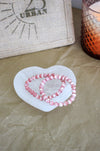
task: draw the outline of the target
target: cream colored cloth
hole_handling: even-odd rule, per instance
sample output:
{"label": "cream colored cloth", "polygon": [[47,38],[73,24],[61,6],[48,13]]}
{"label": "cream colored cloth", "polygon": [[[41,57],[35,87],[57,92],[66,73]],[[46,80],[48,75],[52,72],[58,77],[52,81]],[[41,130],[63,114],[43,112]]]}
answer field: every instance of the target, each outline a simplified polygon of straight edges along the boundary
{"label": "cream colored cloth", "polygon": [[[8,58],[0,60],[0,151],[62,151],[100,151],[100,61],[92,58],[85,53],[82,49],[79,43],[80,35],[80,23],[81,11],[73,8],[75,30],[76,32],[76,43],[70,46],[48,50],[20,56]],[[13,87],[13,81],[14,77],[18,71],[24,68],[31,66],[39,66],[45,68],[54,65],[62,65],[66,66],[71,69],[75,73],[77,80],[77,97],[75,102],[67,107],[58,108],[49,113],[45,113],[38,110],[30,106],[22,101],[16,94]]]}

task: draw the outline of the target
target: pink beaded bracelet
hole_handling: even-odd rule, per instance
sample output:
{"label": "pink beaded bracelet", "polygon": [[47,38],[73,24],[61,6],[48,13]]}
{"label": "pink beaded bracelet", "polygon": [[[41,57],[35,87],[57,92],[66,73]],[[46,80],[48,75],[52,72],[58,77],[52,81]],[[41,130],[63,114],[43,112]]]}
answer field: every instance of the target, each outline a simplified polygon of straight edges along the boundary
{"label": "pink beaded bracelet", "polygon": [[[51,74],[47,74],[46,73],[42,74],[33,76],[26,81],[25,84],[25,89],[32,95],[38,99],[40,99],[42,101],[44,100],[45,102],[50,104],[51,105],[60,106],[60,107],[64,106],[68,106],[67,105],[72,103],[75,99],[76,95],[76,85],[74,85],[74,84],[71,79],[70,79],[66,76],[62,75],[64,76],[53,74],[55,73]],[[55,79],[61,80],[62,84],[60,88],[57,92],[50,96],[46,96],[46,94],[44,92],[44,87],[47,82],[47,81],[52,80],[54,79],[57,80]],[[71,86],[72,90],[72,94],[70,98],[69,97],[68,101],[57,103],[59,102],[55,102],[51,101],[51,99],[60,95],[61,92],[62,94],[64,87],[65,89],[66,82],[68,82]],[[33,91],[29,86],[29,83],[33,80],[38,79],[41,78],[45,78],[40,84],[39,88],[40,92],[40,95]]]}
{"label": "pink beaded bracelet", "polygon": [[[70,79],[66,76],[62,76],[54,74],[52,75],[51,75],[48,77],[47,77],[41,82],[40,87],[40,93],[43,97],[43,100],[50,104],[50,105],[54,105],[62,107],[63,106],[67,106],[67,105],[72,103],[75,99],[76,95],[76,87],[72,81],[71,79]],[[52,80],[55,79],[57,79],[63,81],[65,87],[65,83],[68,82],[71,86],[72,90],[72,94],[70,98],[69,97],[68,101],[63,102],[65,103],[61,102],[60,103],[51,101],[52,98],[54,98],[52,94],[52,96],[46,96],[46,94],[44,92],[44,87],[47,82],[47,81]],[[61,88],[57,91],[59,92],[54,94],[57,95],[55,97],[59,96],[60,94],[61,92],[62,94],[62,87],[64,90],[64,88],[62,85]]]}
{"label": "pink beaded bracelet", "polygon": [[[48,104],[48,99],[50,99],[55,98],[55,97],[60,95],[63,91],[63,89],[64,89],[66,85],[64,80],[63,80],[61,76],[54,74],[52,74],[47,77],[41,82],[39,88],[41,96],[42,94],[43,100],[45,100]],[[52,80],[54,79],[57,80],[57,79],[61,81],[62,83],[60,89],[55,93],[49,96],[45,96],[47,95],[44,93],[44,87],[47,82],[47,81]]]}
{"label": "pink beaded bracelet", "polygon": [[[61,81],[62,83],[60,89],[57,91],[59,92],[57,92],[52,95],[47,97],[42,95],[43,96],[41,96],[35,92],[34,93],[34,89],[33,91],[29,86],[29,83],[33,81],[32,80],[43,78],[49,78],[49,76],[51,80],[54,74],[47,74],[45,73],[43,74],[33,76],[26,81],[25,84],[25,89],[32,95],[38,99],[42,100],[41,101],[45,100],[44,101],[48,102],[47,99],[50,98],[48,99],[56,97],[56,95],[59,96],[60,94],[61,92],[62,94],[62,91],[65,87],[65,81],[64,83],[62,79]],[[40,87],[41,92],[40,90],[40,95],[42,91],[43,90],[41,90],[42,86],[40,83],[39,89]]]}

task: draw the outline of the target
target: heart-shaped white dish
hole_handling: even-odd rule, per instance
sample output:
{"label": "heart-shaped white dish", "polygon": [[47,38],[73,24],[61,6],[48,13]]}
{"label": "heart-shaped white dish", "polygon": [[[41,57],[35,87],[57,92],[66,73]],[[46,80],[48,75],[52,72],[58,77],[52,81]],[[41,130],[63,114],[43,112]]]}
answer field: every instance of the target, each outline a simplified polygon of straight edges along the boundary
{"label": "heart-shaped white dish", "polygon": [[[76,85],[76,78],[73,72],[68,68],[64,66],[56,65],[51,67],[50,67],[46,69],[38,67],[35,66],[26,68],[22,70],[17,73],[14,79],[14,88],[18,96],[24,101],[34,107],[42,111],[47,112],[51,111],[56,108],[56,106],[52,106],[47,103],[43,101],[41,101],[34,97],[27,91],[26,90],[24,86],[26,80],[34,75],[40,74],[43,73],[53,73],[66,76],[72,80],[75,85]],[[55,101],[58,102],[63,102],[65,101],[71,96],[72,92],[70,84],[67,84],[62,93],[58,96],[52,99]],[[37,93],[39,92],[39,86],[41,82],[42,79],[34,81],[34,88]],[[55,89],[57,88],[57,84],[55,84]],[[32,82],[31,86],[31,88],[33,84]],[[53,87],[51,90],[52,91]],[[59,83],[58,84],[59,86]]]}

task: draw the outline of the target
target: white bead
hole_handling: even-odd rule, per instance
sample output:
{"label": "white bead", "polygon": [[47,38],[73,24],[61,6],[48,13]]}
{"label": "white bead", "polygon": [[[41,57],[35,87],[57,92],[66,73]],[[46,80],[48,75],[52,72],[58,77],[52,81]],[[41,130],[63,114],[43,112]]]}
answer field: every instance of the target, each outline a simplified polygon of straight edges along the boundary
{"label": "white bead", "polygon": [[42,79],[44,76],[42,73],[41,75]]}
{"label": "white bead", "polygon": [[61,103],[63,102],[59,103],[59,107],[63,107],[63,103]]}
{"label": "white bead", "polygon": [[46,100],[47,98],[47,96],[44,96],[43,99]]}
{"label": "white bead", "polygon": [[48,77],[44,80],[49,81],[50,79]]}
{"label": "white bead", "polygon": [[71,85],[74,85],[73,81],[72,83],[71,81]]}
{"label": "white bead", "polygon": [[69,99],[68,102],[68,104],[71,104],[72,103]]}
{"label": "white bead", "polygon": [[63,76],[62,79],[63,80],[66,78]]}
{"label": "white bead", "polygon": [[57,75],[55,75],[54,78],[57,79]]}
{"label": "white bead", "polygon": [[57,97],[55,96],[57,95],[53,94],[53,98]]}
{"label": "white bead", "polygon": [[61,91],[62,90],[65,88],[61,87]]}
{"label": "white bead", "polygon": [[46,103],[49,103],[50,100],[48,99],[47,98]]}
{"label": "white bead", "polygon": [[65,83],[62,83],[62,86],[65,86]]}
{"label": "white bead", "polygon": [[72,96],[76,97],[76,94],[72,94]]}
{"label": "white bead", "polygon": [[43,100],[41,96],[40,98],[41,102]]}
{"label": "white bead", "polygon": [[76,93],[76,90],[72,90],[72,93]]}
{"label": "white bead", "polygon": [[46,94],[44,93],[42,93],[42,96]]}
{"label": "white bead", "polygon": [[50,78],[52,81],[53,77],[53,76],[51,76]]}
{"label": "white bead", "polygon": [[61,75],[59,75],[59,81],[61,79]]}

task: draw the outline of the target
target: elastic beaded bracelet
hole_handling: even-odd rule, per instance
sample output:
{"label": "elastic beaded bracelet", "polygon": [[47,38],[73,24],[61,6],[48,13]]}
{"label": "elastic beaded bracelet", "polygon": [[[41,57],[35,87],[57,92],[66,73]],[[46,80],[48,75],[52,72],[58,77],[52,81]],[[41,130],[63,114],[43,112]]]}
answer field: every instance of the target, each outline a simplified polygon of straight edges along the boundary
{"label": "elastic beaded bracelet", "polygon": [[[70,79],[67,77],[63,75],[64,76],[57,75],[53,74],[55,75],[49,75],[51,76],[47,77],[41,82],[40,87],[40,93],[43,97],[44,100],[51,105],[54,105],[62,107],[63,106],[67,106],[67,105],[72,103],[75,99],[76,95],[76,85],[74,85],[74,84],[71,79]],[[51,98],[52,100],[53,96],[46,96],[46,94],[44,92],[44,85],[48,82],[46,81],[52,80],[54,79],[58,79],[62,81],[63,81],[65,87],[65,83],[68,82],[71,86],[72,90],[72,94],[70,98],[66,101],[63,103],[64,102],[59,102],[61,103],[51,101]],[[62,92],[62,91],[61,87],[58,92]],[[58,96],[58,93],[54,94],[57,96]]]}
{"label": "elastic beaded bracelet", "polygon": [[[51,81],[54,76],[56,80],[57,79],[55,75],[56,74],[47,74],[45,73],[43,74],[32,76],[31,78],[27,78],[29,79],[25,82],[25,86],[24,84],[26,90],[32,95],[38,99],[42,100],[41,101],[45,100],[44,101],[46,100],[47,102],[47,98],[51,99],[55,97],[57,96],[55,95],[59,96],[60,94],[60,92],[61,94],[65,86],[65,82],[63,82],[63,79],[61,80],[62,82],[60,89],[59,88],[58,92],[55,93],[51,96],[47,97],[42,94],[41,96],[38,94],[33,90],[29,87],[29,83],[33,81],[32,80],[43,78],[47,78],[49,79],[50,76]],[[42,91],[41,89],[42,87],[41,83],[39,87],[40,89],[40,95]],[[42,80],[44,81],[46,79]]]}
{"label": "elastic beaded bracelet", "polygon": [[[44,100],[45,101],[51,105],[60,106],[60,107],[64,106],[68,106],[67,105],[72,103],[75,99],[76,95],[76,84],[75,86],[71,79],[67,78],[69,77],[62,75],[64,76],[53,74],[55,73],[51,74],[47,74],[45,73],[43,74],[33,76],[26,81],[25,84],[25,89],[32,95],[38,99],[40,99],[42,101]],[[59,90],[54,94],[50,96],[46,96],[46,94],[44,92],[44,86],[47,81],[55,79],[61,80],[62,84]],[[61,94],[66,84],[67,81],[71,86],[72,90],[72,94],[71,96],[67,101],[63,102],[60,103],[51,101],[51,99],[55,97],[60,95],[60,92]],[[45,78],[42,82],[39,87],[40,91],[40,95],[39,95],[35,92],[29,87],[29,83],[33,80],[38,79],[40,78]]]}
{"label": "elastic beaded bracelet", "polygon": [[[66,85],[64,80],[63,80],[62,76],[56,75],[57,74],[52,74],[50,75],[44,79],[41,83],[39,87],[40,93],[43,97],[43,98],[46,102],[50,101],[47,99],[51,99],[54,98],[58,96],[62,93],[64,88],[65,88]],[[60,89],[55,93],[51,95],[47,96],[46,95],[44,92],[44,85],[48,82],[46,81],[53,80],[54,79],[57,80],[57,79],[61,81],[62,83]]]}

